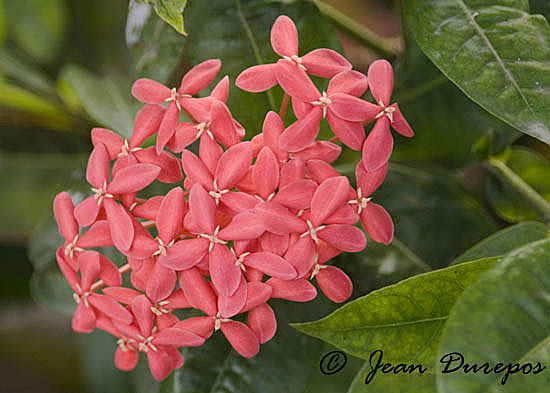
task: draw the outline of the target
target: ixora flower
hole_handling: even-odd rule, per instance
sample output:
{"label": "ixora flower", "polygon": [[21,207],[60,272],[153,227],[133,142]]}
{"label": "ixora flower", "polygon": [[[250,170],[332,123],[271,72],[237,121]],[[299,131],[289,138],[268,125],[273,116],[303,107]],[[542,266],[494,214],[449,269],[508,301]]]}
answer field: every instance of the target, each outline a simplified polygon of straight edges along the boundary
{"label": "ixora flower", "polygon": [[[384,180],[393,143],[389,126],[410,137],[413,133],[396,106],[389,103],[393,82],[392,68],[386,61],[373,62],[367,76],[351,69],[349,62],[332,50],[319,49],[299,58],[297,30],[290,19],[283,15],[276,20],[271,33],[272,48],[282,57],[276,64],[255,66],[240,75],[236,85],[250,91],[263,91],[278,84],[291,99],[296,119],[285,124],[285,116],[269,111],[265,116],[261,132],[249,141],[242,141],[245,132],[226,106],[230,80],[225,76],[205,98],[191,97],[211,84],[221,67],[220,60],[208,60],[192,68],[183,79],[179,89],[171,89],[149,79],[140,79],[133,85],[132,94],[145,104],[136,116],[133,134],[128,142],[109,129],[94,128],[91,133],[93,146],[85,175],[93,194],[75,206],[68,192],[61,192],[54,200],[54,214],[64,242],[56,252],[58,265],[73,291],[77,307],[71,324],[75,331],[87,333],[99,328],[115,336],[117,345],[114,362],[120,370],[134,370],[141,353],[146,358],[153,377],[160,381],[185,363],[179,349],[204,345],[213,334],[222,334],[240,356],[253,358],[260,350],[260,345],[276,336],[277,320],[269,300],[274,298],[307,303],[318,296],[318,289],[334,302],[342,303],[351,297],[354,285],[345,272],[330,263],[337,254],[363,251],[368,239],[357,225],[359,221],[372,240],[386,244],[392,242],[394,226],[390,215],[382,206],[373,202],[373,195]],[[362,153],[362,160],[356,163],[356,187],[331,165],[343,151],[338,142]],[[316,140],[321,120],[325,117],[337,138],[330,141]],[[97,250],[114,246],[128,261],[118,266]],[[326,92],[321,93],[307,74],[330,79]],[[164,183],[166,194],[152,195],[150,185],[156,181]],[[370,88],[377,104],[359,98]],[[180,111],[186,112],[192,122],[179,122]],[[365,123],[377,121],[365,139]],[[156,135],[156,146],[144,146],[147,139]],[[197,141],[199,150],[186,150],[188,144]],[[186,317],[185,310],[193,310],[194,317]],[[128,272],[129,280],[121,278]]]}

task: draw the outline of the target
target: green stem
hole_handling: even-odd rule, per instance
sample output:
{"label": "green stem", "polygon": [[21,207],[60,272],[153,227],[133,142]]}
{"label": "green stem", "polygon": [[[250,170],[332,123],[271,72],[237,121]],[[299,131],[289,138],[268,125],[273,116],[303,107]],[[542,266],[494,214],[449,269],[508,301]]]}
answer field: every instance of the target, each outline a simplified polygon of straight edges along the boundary
{"label": "green stem", "polygon": [[318,8],[320,12],[326,15],[360,39],[368,46],[385,56],[394,57],[398,54],[400,45],[400,39],[382,37],[329,4],[322,0],[311,0]]}
{"label": "green stem", "polygon": [[538,211],[541,216],[546,223],[550,225],[550,204],[536,191],[508,167],[504,162],[494,158],[490,158],[487,162],[491,171],[510,186],[529,203],[531,204],[534,209]]}

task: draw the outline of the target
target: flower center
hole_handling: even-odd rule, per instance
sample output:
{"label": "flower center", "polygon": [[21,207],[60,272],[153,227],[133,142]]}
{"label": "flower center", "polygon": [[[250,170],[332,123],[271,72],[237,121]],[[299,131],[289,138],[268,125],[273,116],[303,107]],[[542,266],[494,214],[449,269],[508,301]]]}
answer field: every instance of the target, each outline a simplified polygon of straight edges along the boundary
{"label": "flower center", "polygon": [[382,109],[382,111],[375,116],[375,119],[377,119],[385,115],[389,118],[390,122],[393,122],[393,112],[395,112],[396,108],[391,106],[385,107],[385,106],[381,99],[378,104]]}
{"label": "flower center", "polygon": [[94,194],[94,198],[98,200],[97,205],[100,206],[104,198],[114,198],[114,196],[113,195],[106,192],[107,190],[107,181],[105,180],[102,188],[91,188],[91,189]]}
{"label": "flower center", "polygon": [[373,199],[371,198],[363,197],[361,188],[357,188],[357,199],[348,201],[348,204],[357,204],[358,206],[358,212],[356,213],[361,214],[362,210],[366,208],[368,203]]}
{"label": "flower center", "polygon": [[72,260],[73,258],[75,250],[80,252],[85,250],[81,248],[76,246],[79,236],[77,233],[71,243],[67,244],[67,245],[64,250],[64,254],[69,256]]}
{"label": "flower center", "polygon": [[172,241],[165,245],[161,238],[157,237],[155,239],[159,244],[159,249],[153,253],[153,256],[157,256],[159,255],[166,256],[167,254],[167,249],[173,245],[175,241],[175,239],[172,239]]}
{"label": "flower center", "polygon": [[197,236],[202,237],[203,237],[209,240],[210,242],[208,251],[211,252],[213,248],[215,243],[222,244],[227,244],[227,242],[219,239],[218,240],[217,235],[219,232],[220,228],[219,224],[215,229],[213,235],[204,234],[200,234]]}
{"label": "flower center", "polygon": [[306,67],[302,64],[302,60],[299,56],[295,55],[291,55],[293,56],[283,56],[284,59],[294,62],[298,67],[305,71],[307,71]]}
{"label": "flower center", "polygon": [[131,148],[130,149],[128,140],[124,140],[124,142],[121,148],[121,152],[118,155],[118,157],[123,157],[128,155],[129,153],[141,150],[143,148],[139,147]]}
{"label": "flower center", "polygon": [[215,322],[214,328],[215,326],[215,331],[219,330],[221,327],[221,323],[224,322],[228,322],[232,320],[228,319],[221,318],[220,312],[218,312],[214,318]]}
{"label": "flower center", "polygon": [[163,307],[164,306],[170,303],[169,301],[165,300],[166,301],[162,301],[157,304],[157,307],[152,306],[150,309],[155,315],[160,316],[163,314],[167,314],[171,312],[172,311]]}
{"label": "flower center", "polygon": [[127,352],[131,350],[134,350],[135,352],[135,349],[131,344],[135,342],[135,340],[128,338],[124,337],[117,340],[117,344],[121,349],[123,352]]}
{"label": "flower center", "polygon": [[322,106],[323,112],[323,118],[327,117],[326,116],[328,105],[329,105],[333,102],[332,101],[327,95],[325,91],[323,91],[322,96],[316,101],[311,102],[311,104],[315,105]]}
{"label": "flower center", "polygon": [[138,350],[141,352],[148,352],[150,348],[151,349],[155,351],[155,352],[158,351],[157,347],[151,343],[154,338],[155,337],[152,335],[146,338],[145,338],[141,336],[137,336],[143,341],[139,343]]}
{"label": "flower center", "polygon": [[203,133],[206,133],[213,141],[214,139],[214,137],[210,129],[211,122],[202,122],[198,124],[194,127],[198,130],[197,137],[198,138],[200,138]]}
{"label": "flower center", "polygon": [[209,195],[213,197],[215,201],[215,204],[218,205],[221,198],[225,193],[229,192],[229,189],[222,190],[218,190],[217,184],[215,179],[213,183],[214,187],[215,190],[209,192]]}
{"label": "flower center", "polygon": [[[90,294],[90,292],[85,292],[81,294],[79,294],[75,292],[74,294],[73,292],[73,298],[76,303],[79,304],[84,301],[84,305],[87,307],[89,307],[89,303],[87,298]],[[80,287],[77,288],[80,290]]]}
{"label": "flower center", "polygon": [[307,224],[309,228],[309,230],[301,234],[300,237],[311,236],[311,237],[316,244],[318,244],[319,240],[317,236],[317,232],[325,228],[325,225],[322,225],[316,228],[313,227],[313,225],[310,220],[307,220]]}
{"label": "flower center", "polygon": [[327,268],[327,265],[322,265],[318,263],[318,255],[319,254],[315,253],[315,259],[314,266],[310,279],[311,280],[323,269]]}
{"label": "flower center", "polygon": [[265,200],[260,196],[256,194],[253,196],[261,202],[270,201],[271,201],[274,196],[275,196],[275,192],[274,192],[269,195],[268,196]]}
{"label": "flower center", "polygon": [[[246,266],[243,264],[244,258],[250,254],[250,252],[246,252],[242,254],[236,259],[235,265],[240,267],[245,273],[246,271]],[[236,254],[233,248],[230,248],[231,252],[236,256]]]}

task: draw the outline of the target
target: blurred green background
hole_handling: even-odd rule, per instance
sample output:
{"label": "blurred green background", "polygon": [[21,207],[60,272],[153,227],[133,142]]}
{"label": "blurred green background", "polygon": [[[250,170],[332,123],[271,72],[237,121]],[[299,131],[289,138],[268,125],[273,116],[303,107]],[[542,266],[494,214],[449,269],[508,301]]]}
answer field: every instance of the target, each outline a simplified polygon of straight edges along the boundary
{"label": "blurred green background", "polygon": [[[0,392],[141,392],[170,391],[174,378],[162,385],[152,382],[143,359],[135,373],[120,373],[113,366],[114,340],[103,334],[77,335],[70,330],[70,313],[74,307],[69,289],[57,270],[54,253],[61,240],[57,234],[51,208],[54,195],[61,191],[86,192],[83,175],[91,145],[88,131],[95,126],[104,126],[128,137],[139,103],[130,96],[130,84],[139,77],[150,77],[174,87],[191,66],[209,58],[221,57],[223,64],[219,78],[228,73],[232,81],[245,67],[277,59],[269,44],[269,27],[280,13],[293,17],[299,29],[301,53],[323,46],[342,50],[358,70],[365,72],[373,60],[383,56],[393,61],[396,72],[395,98],[417,135],[411,140],[396,136],[396,147],[387,181],[374,197],[390,211],[396,224],[396,241],[388,248],[371,243],[363,254],[339,257],[337,261],[355,282],[355,297],[413,274],[444,266],[479,240],[510,223],[539,218],[535,212],[487,170],[483,160],[490,154],[502,154],[510,167],[549,200],[548,148],[518,133],[470,101],[432,65],[418,49],[401,20],[399,2],[378,0],[284,1],[190,1],[184,13],[186,37],[158,18],[149,5],[117,0],[0,0],[0,247],[3,272],[0,276]],[[335,306],[321,300],[315,303],[293,307],[276,305],[281,311],[279,323],[282,345],[301,345],[308,350],[306,379],[291,379],[291,392],[343,392],[360,364],[352,360],[345,373],[325,379],[318,371],[318,358],[329,349],[317,341],[284,326],[287,321],[309,320],[324,315]],[[234,115],[247,128],[247,138],[258,132],[265,112],[280,101],[281,92],[275,89],[271,97],[240,92],[233,86],[228,104]],[[211,375],[207,371],[185,370],[190,373],[189,391],[201,392]],[[337,165],[346,171],[359,157],[357,152],[347,151]],[[390,52],[376,50],[361,29],[372,31]],[[344,26],[334,15],[347,17],[357,29]],[[550,12],[544,2],[532,2],[539,12]],[[329,17],[319,12],[318,6],[333,7]],[[248,31],[252,32],[259,53],[255,53]],[[205,381],[194,383],[194,372]],[[263,346],[267,359],[271,347]]]}

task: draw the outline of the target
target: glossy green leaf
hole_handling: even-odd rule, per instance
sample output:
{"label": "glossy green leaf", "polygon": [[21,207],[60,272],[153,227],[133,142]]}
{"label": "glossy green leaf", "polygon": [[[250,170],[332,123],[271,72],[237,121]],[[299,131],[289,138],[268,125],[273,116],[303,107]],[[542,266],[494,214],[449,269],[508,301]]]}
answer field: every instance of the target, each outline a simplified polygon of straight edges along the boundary
{"label": "glossy green leaf", "polygon": [[183,13],[187,4],[187,0],[137,0],[144,3],[148,3],[153,5],[155,11],[160,18],[170,25],[178,32],[183,35],[187,35],[186,30],[185,32]]}
{"label": "glossy green leaf", "polygon": [[9,33],[17,44],[29,54],[41,62],[50,62],[56,59],[56,55],[62,46],[65,36],[69,14],[65,0],[4,0],[7,18],[12,23],[8,23]]}
{"label": "glossy green leaf", "polygon": [[[550,306],[549,298],[550,290],[550,266],[548,262],[550,253],[550,239],[529,244],[510,253],[497,265],[485,274],[475,283],[464,291],[454,307],[444,330],[439,354],[439,358],[448,353],[459,352],[463,355],[466,363],[482,365],[487,361],[493,368],[498,363],[503,363],[505,368],[509,363],[518,363],[523,365],[529,362],[534,366],[539,362],[548,368],[550,364]],[[540,393],[547,392],[550,381],[548,370],[537,375],[518,373],[509,376],[504,385],[500,383],[505,375],[501,368],[500,373],[488,372],[466,373],[462,370],[453,373],[437,374],[439,393]],[[449,363],[449,370],[455,369],[459,362]],[[436,365],[441,372],[444,368],[444,364],[437,361]]]}
{"label": "glossy green leaf", "polygon": [[529,14],[529,5],[527,0],[417,0],[404,1],[406,21],[420,47],[438,68],[473,100],[489,112],[525,133],[550,144],[550,62],[550,29],[544,17]]}
{"label": "glossy green leaf", "polygon": [[483,240],[454,260],[451,264],[456,264],[477,259],[491,257],[502,256],[513,250],[529,243],[549,237],[549,232],[544,224],[537,222],[527,221],[505,228]]}
{"label": "glossy green leaf", "polygon": [[[525,182],[542,196],[546,201],[550,202],[550,178],[548,174],[550,171],[550,164],[545,157],[534,151],[519,147],[516,147],[507,152],[502,158],[508,167]],[[486,187],[488,199],[499,216],[510,222],[517,222],[527,220],[540,220],[540,215],[525,199],[522,195],[519,195],[515,189],[498,177],[492,174],[487,178]]]}
{"label": "glossy green leaf", "polygon": [[111,129],[126,138],[129,139],[133,130],[133,122],[139,106],[137,101],[132,98],[130,94],[130,86],[120,87],[113,80],[105,78],[101,78],[83,68],[73,65],[69,65],[62,72],[61,79],[67,82],[74,90],[78,96],[86,112],[98,125]]}
{"label": "glossy green leaf", "polygon": [[191,1],[186,11],[189,34],[185,51],[192,65],[213,58],[220,58],[223,63],[219,78],[229,74],[231,86],[228,105],[233,115],[247,129],[247,139],[260,132],[265,113],[270,110],[278,110],[282,99],[282,91],[277,86],[266,93],[249,93],[241,90],[233,85],[238,74],[247,68],[258,64],[275,62],[279,58],[272,50],[269,38],[272,24],[279,15],[283,14],[292,18],[298,29],[300,43],[299,52],[301,56],[316,48],[325,47],[339,50],[339,45],[331,24],[326,17],[322,16],[314,5],[307,2],[288,2],[278,1],[268,2],[212,0],[207,2]]}

